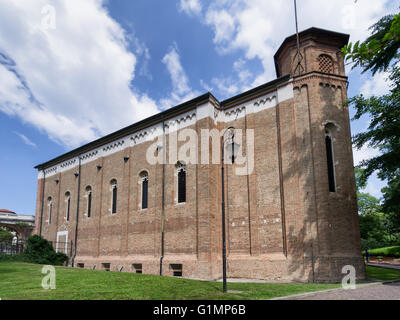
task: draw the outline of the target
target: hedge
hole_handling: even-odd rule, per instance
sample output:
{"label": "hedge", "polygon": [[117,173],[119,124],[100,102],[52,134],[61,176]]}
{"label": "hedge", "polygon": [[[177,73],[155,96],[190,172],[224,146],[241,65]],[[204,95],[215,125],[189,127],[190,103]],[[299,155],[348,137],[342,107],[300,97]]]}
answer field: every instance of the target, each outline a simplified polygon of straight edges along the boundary
{"label": "hedge", "polygon": [[[374,249],[368,250],[371,257],[372,256],[376,256],[389,257],[400,258],[400,246],[390,246],[392,247],[387,247]],[[365,255],[365,251],[362,251],[363,255]]]}

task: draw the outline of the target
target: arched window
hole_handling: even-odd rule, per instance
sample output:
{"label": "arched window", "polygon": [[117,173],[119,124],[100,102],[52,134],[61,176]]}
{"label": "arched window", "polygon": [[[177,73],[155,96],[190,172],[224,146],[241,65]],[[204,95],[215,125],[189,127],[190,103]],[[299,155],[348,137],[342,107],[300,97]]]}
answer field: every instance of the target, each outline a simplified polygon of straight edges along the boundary
{"label": "arched window", "polygon": [[65,199],[66,207],[65,205],[66,213],[65,219],[68,221],[69,221],[70,215],[70,203],[71,201],[70,192],[66,192],[65,195]]}
{"label": "arched window", "polygon": [[332,192],[336,192],[335,170],[334,157],[333,140],[334,142],[332,134],[335,129],[335,126],[330,123],[325,126],[325,139],[326,153],[327,161],[328,175],[329,191]]}
{"label": "arched window", "polygon": [[147,209],[148,207],[148,182],[149,184],[148,174],[146,171],[142,171],[140,175],[141,189],[141,208],[143,209]]}
{"label": "arched window", "polygon": [[48,205],[47,203],[48,207],[48,224],[51,224],[52,212],[52,198],[50,197],[48,197],[47,201]]}
{"label": "arched window", "polygon": [[319,67],[319,71],[326,73],[333,73],[333,61],[331,57],[328,55],[322,54],[318,57]]}
{"label": "arched window", "polygon": [[176,166],[177,168],[178,191],[178,203],[182,203],[186,202],[186,165],[180,162],[178,162]]}
{"label": "arched window", "polygon": [[114,179],[110,182],[111,186],[111,213],[113,214],[117,213],[117,180]]}
{"label": "arched window", "polygon": [[87,186],[86,189],[87,205],[87,217],[90,218],[91,216],[92,197],[92,188],[89,186]]}

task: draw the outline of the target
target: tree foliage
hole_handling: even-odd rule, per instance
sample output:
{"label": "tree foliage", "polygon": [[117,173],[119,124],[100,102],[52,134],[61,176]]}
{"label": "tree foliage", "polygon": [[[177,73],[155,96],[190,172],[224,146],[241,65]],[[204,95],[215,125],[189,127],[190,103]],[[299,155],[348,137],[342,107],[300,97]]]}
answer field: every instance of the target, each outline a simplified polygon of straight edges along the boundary
{"label": "tree foliage", "polygon": [[[349,104],[354,106],[356,113],[352,120],[357,120],[366,114],[371,119],[367,131],[356,134],[353,140],[354,146],[358,149],[367,146],[378,149],[380,154],[368,160],[362,161],[359,167],[364,169],[358,177],[359,181],[364,184],[372,173],[376,172],[379,178],[388,182],[387,187],[383,188],[383,200],[381,211],[385,213],[386,223],[391,232],[397,234],[400,230],[400,68],[399,64],[400,60],[399,50],[400,46],[400,13],[383,17],[370,28],[372,34],[363,42],[350,43],[342,49],[346,59],[354,63],[353,67],[361,67],[363,72],[370,71],[374,74],[385,70],[389,75],[388,80],[391,84],[390,93],[385,95],[366,98],[362,94],[349,99]],[[374,204],[369,197],[364,196],[363,202],[367,207]]]}
{"label": "tree foliage", "polygon": [[367,184],[362,178],[364,173],[364,170],[360,168],[355,168],[356,185],[357,189],[358,209],[362,250],[385,247],[397,242],[398,238],[398,234],[396,237],[395,229],[393,223],[393,217],[383,212],[379,199],[367,193],[361,191],[366,188]]}
{"label": "tree foliage", "polygon": [[61,252],[56,253],[51,243],[47,240],[37,235],[32,235],[27,241],[27,247],[24,253],[27,261],[34,263],[43,264],[62,265],[68,260],[68,256]]}
{"label": "tree foliage", "polygon": [[11,241],[13,238],[13,234],[8,229],[1,227],[0,228],[0,243],[4,241]]}
{"label": "tree foliage", "polygon": [[[353,139],[354,146],[359,149],[366,145],[380,150],[380,155],[376,156],[369,160],[362,161],[360,165],[366,169],[363,174],[362,179],[366,180],[373,172],[378,171],[378,178],[390,180],[394,178],[398,178],[400,174],[399,170],[400,148],[400,86],[394,84],[390,94],[377,97],[373,96],[369,98],[365,98],[362,94],[348,100],[355,107],[356,113],[352,120],[359,120],[363,115],[368,114],[371,120],[367,131],[356,134]],[[396,67],[389,78],[400,83],[400,70]]]}
{"label": "tree foliage", "polygon": [[346,55],[346,60],[350,60],[354,62],[354,67],[360,66],[363,70],[363,72],[370,71],[374,74],[379,71],[383,71],[387,70],[393,59],[398,60],[398,49],[400,46],[400,14],[393,15],[388,15],[382,18],[375,24],[369,28],[372,34],[363,42],[350,43],[341,50]]}

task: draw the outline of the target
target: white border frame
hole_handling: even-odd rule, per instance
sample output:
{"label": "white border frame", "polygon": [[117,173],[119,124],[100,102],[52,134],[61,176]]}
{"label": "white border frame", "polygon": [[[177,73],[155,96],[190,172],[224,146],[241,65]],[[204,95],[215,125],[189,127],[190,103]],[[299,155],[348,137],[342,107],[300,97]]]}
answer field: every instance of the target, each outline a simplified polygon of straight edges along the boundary
{"label": "white border frame", "polygon": [[60,252],[58,250],[59,237],[62,236],[66,236],[65,246],[65,250],[64,253],[67,254],[68,250],[68,231],[59,231],[61,232],[57,232],[56,248],[56,252]]}

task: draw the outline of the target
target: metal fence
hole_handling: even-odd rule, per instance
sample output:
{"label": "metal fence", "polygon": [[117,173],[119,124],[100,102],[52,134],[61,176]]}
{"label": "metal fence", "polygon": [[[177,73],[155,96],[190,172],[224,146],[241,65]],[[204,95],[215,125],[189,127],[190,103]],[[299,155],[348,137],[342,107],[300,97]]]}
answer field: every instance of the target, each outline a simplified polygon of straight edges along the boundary
{"label": "metal fence", "polygon": [[[0,254],[5,254],[12,255],[19,254],[24,252],[26,248],[26,245],[25,241],[20,240],[18,241],[6,241],[0,242]],[[72,241],[69,242],[50,242],[56,252],[61,252],[66,254],[67,256],[72,257],[73,243]]]}
{"label": "metal fence", "polygon": [[55,251],[64,253],[68,256],[70,257],[72,256],[73,244],[72,240],[69,242],[51,242]]}
{"label": "metal fence", "polygon": [[3,254],[13,255],[23,253],[26,247],[24,241],[4,241],[0,243],[0,253]]}

